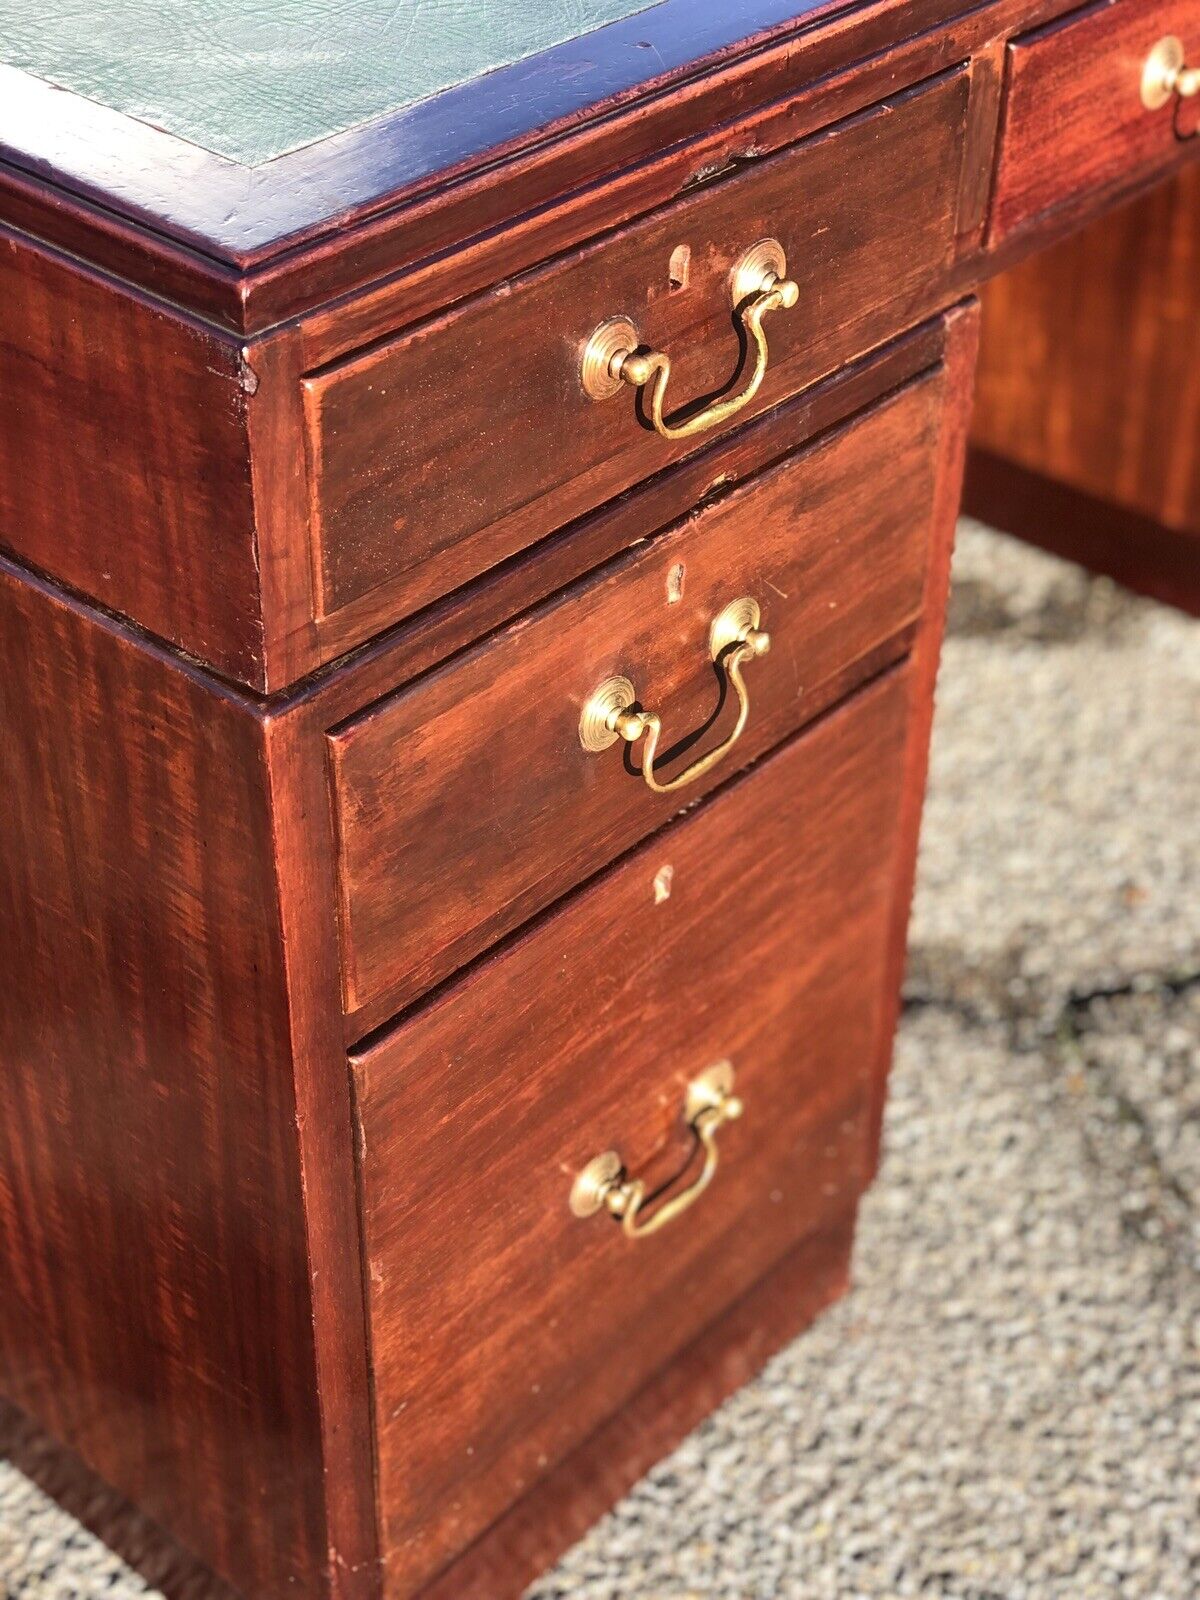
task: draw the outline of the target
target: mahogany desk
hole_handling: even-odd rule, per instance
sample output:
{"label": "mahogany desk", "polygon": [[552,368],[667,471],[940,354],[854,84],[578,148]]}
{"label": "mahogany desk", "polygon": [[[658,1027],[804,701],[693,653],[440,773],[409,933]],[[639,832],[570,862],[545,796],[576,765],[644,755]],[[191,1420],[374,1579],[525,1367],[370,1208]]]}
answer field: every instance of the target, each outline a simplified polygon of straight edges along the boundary
{"label": "mahogany desk", "polygon": [[1180,168],[1194,150],[1200,0],[1056,1],[575,0],[567,5],[153,6],[120,0],[91,18],[0,0],[0,864],[0,1376],[4,1447],[169,1594],[505,1600],[845,1284],[856,1204],[874,1169],[901,969],[983,280]]}

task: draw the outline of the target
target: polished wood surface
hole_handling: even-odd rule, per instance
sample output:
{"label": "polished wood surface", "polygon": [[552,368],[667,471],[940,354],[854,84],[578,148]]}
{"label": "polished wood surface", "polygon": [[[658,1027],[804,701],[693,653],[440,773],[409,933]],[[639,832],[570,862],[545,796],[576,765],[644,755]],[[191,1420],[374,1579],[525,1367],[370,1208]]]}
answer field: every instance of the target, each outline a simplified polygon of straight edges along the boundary
{"label": "polished wood surface", "polygon": [[[548,469],[517,432],[500,450],[476,450],[475,427],[433,453],[416,404],[396,416],[413,478],[387,477],[395,443],[384,425],[367,451],[340,432],[334,454],[343,461],[341,492],[359,514],[342,550],[341,603],[332,610],[324,528],[309,523],[326,490],[316,460],[306,461],[305,379],[317,388],[361,359],[377,363],[444,328],[455,361],[482,359],[468,332],[472,314],[505,301],[506,286],[555,279],[576,249],[599,261],[619,228],[652,236],[662,208],[718,205],[718,194],[763,183],[772,163],[838,149],[829,233],[809,215],[808,180],[791,196],[805,295],[793,314],[775,319],[775,355],[786,354],[791,322],[800,353],[769,376],[764,406],[812,379],[813,369],[830,368],[897,334],[919,312],[952,303],[985,275],[1112,196],[1086,184],[982,255],[1008,37],[1062,11],[1064,0],[998,0],[959,17],[949,0],[925,0],[897,15],[890,3],[817,18],[806,32],[766,36],[657,99],[620,107],[384,213],[346,219],[332,235],[239,264],[183,255],[119,189],[102,215],[77,193],[54,195],[28,171],[0,169],[0,217],[135,279],[163,298],[145,304],[172,324],[163,336],[204,356],[193,410],[205,415],[204,485],[190,511],[166,500],[161,520],[143,516],[138,494],[200,464],[199,452],[170,449],[148,475],[139,431],[116,427],[95,476],[106,515],[100,534],[63,551],[14,522],[0,534],[8,549],[258,693],[279,693],[463,582],[598,503],[610,489],[664,467],[678,454],[637,424],[628,401],[586,406],[574,386],[564,412],[585,431],[600,423],[618,456],[614,466],[597,460],[546,499]],[[880,123],[904,121],[906,99],[932,106],[938,72],[967,97],[958,139],[950,244],[917,275],[899,246],[936,184],[932,149],[900,139]],[[688,397],[730,380],[738,355],[728,308],[714,292],[659,293],[651,311]],[[45,437],[59,440],[73,418],[73,365],[51,349],[45,371],[60,394]],[[611,284],[645,299],[668,275],[662,262],[649,273],[628,269]],[[233,299],[233,325],[256,329],[246,345],[190,317],[228,321],[208,292]],[[550,414],[563,412],[558,382],[574,379],[574,352],[561,350]],[[452,400],[433,437],[475,404],[474,385]],[[186,411],[165,432],[183,446],[196,434],[197,416]],[[518,461],[539,485],[527,507],[515,485]],[[588,335],[570,303],[560,307],[570,341]],[[848,275],[837,239],[861,268],[873,262],[869,280]],[[546,394],[525,395],[530,417],[544,427]],[[446,481],[454,476],[471,483],[479,514]],[[136,530],[136,549],[116,542],[124,516]],[[529,325],[504,322],[506,336],[529,339]],[[503,416],[514,377],[506,370],[498,408]],[[703,286],[708,268],[693,255],[693,282]],[[857,146],[865,126],[877,129],[877,146]],[[561,454],[576,451],[575,428],[565,431]],[[456,456],[456,475],[436,470],[447,453]],[[452,381],[436,366],[426,376],[434,386]],[[871,111],[886,96],[893,116]],[[429,564],[409,564],[425,548]]]}
{"label": "polished wood surface", "polygon": [[730,276],[741,256],[761,238],[779,238],[801,293],[796,308],[774,312],[764,326],[772,352],[767,379],[753,408],[762,410],[878,342],[886,326],[906,324],[933,310],[940,270],[953,255],[967,84],[959,73],[722,182],[564,263],[555,265],[305,383],[320,614],[329,615],[384,584],[396,619],[697,447],[663,441],[640,421],[632,391],[598,403],[584,394],[579,377],[580,354],[595,327],[618,314],[631,318],[642,342],[671,354],[670,408],[746,385],[737,369],[746,359],[731,318]]}
{"label": "polished wood surface", "polygon": [[319,1583],[327,1552],[302,1185],[272,853],[272,826],[260,731],[251,715],[194,673],[5,565],[0,565],[0,787],[9,805],[0,845],[4,957],[0,964],[0,1057],[5,1075],[0,1140],[0,1389],[193,1553],[247,1594],[280,1597]]}
{"label": "polished wood surface", "polygon": [[[711,1403],[844,1286],[855,1201],[875,1167],[913,872],[982,281],[1200,155],[1188,105],[1165,117],[1133,108],[1143,55],[1168,27],[1193,44],[1192,0],[868,0],[848,6],[669,0],[617,35],[251,171],[28,79],[0,100],[0,652],[0,777],[17,817],[0,843],[0,1295],[0,1437],[173,1599],[505,1600]],[[1018,469],[1061,488],[1071,454],[1155,499],[1136,514],[1190,539],[1194,262],[1165,200],[1140,225],[1166,242],[1161,261],[1126,241],[1089,247],[1110,288],[1071,287],[1092,308],[1086,340],[1063,281],[1042,307],[1064,340],[1128,391],[1128,437],[1099,445],[1058,415],[1078,402],[1031,313],[1006,302],[998,383],[985,373],[980,435],[1008,407],[1014,436],[1042,430],[1063,456]],[[673,448],[650,431],[629,394],[595,406],[579,392],[580,347],[601,317],[625,313],[676,362],[669,409],[731,384],[740,352],[725,283],[732,261],[765,233],[783,238],[801,300],[767,324],[773,359],[757,407],[712,437]],[[752,711],[745,743],[681,819],[650,795],[620,747],[584,759],[576,735],[579,703],[605,673],[625,670],[690,756],[729,725],[702,638],[719,603],[756,588],[775,652],[746,669]],[[678,1108],[687,1075],[724,1053],[737,1060],[747,1104],[711,1193],[660,1240],[631,1245],[609,1218],[571,1219],[565,1201],[577,1166],[607,1144],[663,1179],[686,1155]]]}
{"label": "polished wood surface", "polygon": [[0,546],[233,677],[254,677],[262,634],[246,418],[248,376],[235,345],[8,231],[0,233]]}
{"label": "polished wood surface", "polygon": [[964,507],[973,515],[1069,561],[1108,576],[1125,587],[1200,616],[1200,540],[1194,532],[1181,533],[1135,511],[1092,496],[1061,481],[980,448],[971,449],[964,481]]}
{"label": "polished wood surface", "polygon": [[[829,9],[828,0],[746,0],[734,11],[721,0],[632,0],[629,16],[450,86],[447,90],[328,132],[315,127],[298,147],[244,160],[216,153],[198,130],[190,138],[164,131],[171,114],[165,104],[160,122],[122,115],[110,101],[123,99],[127,88],[115,59],[89,92],[67,93],[52,71],[45,78],[0,64],[0,149],[15,167],[47,173],[65,187],[104,196],[122,213],[156,216],[163,231],[218,260],[242,264],[345,224],[349,217],[419,193],[434,180],[544,139],[547,130],[652,95],[710,53],[734,59],[794,33]],[[355,66],[350,42],[376,50],[397,45],[377,28],[345,39],[330,54],[325,69],[333,77]],[[260,63],[261,93],[271,95],[271,74],[286,57],[289,17],[275,19],[275,50]],[[230,132],[255,121],[254,105],[239,106],[228,94],[218,108]],[[159,57],[184,48],[177,35],[166,34]],[[164,74],[164,97],[179,96],[178,82]],[[448,31],[464,26],[444,9],[440,19]],[[120,18],[107,29],[109,41],[120,40]],[[491,19],[480,9],[475,26],[487,31]],[[285,80],[283,96],[295,95],[295,85]],[[220,45],[235,50],[227,32]]]}
{"label": "polished wood surface", "polygon": [[977,449],[968,484],[968,505],[980,515],[1159,598],[1194,609],[1200,607],[1200,199],[1200,171],[1193,167],[1129,207],[1123,208],[990,284],[984,297],[983,337],[973,438]]}
{"label": "polished wood surface", "polygon": [[466,1552],[422,1591],[421,1600],[514,1600],[658,1461],[670,1453],[715,1407],[756,1374],[771,1357],[849,1288],[855,1210],[851,1208],[818,1233],[810,1236],[766,1272],[753,1287],[644,1384],[621,1410],[570,1453],[550,1476],[541,1479]]}
{"label": "polished wood surface", "polygon": [[875,1073],[870,1135],[872,1171],[880,1159],[887,1085],[896,1030],[900,1017],[910,909],[916,878],[919,839],[926,786],[939,665],[951,585],[951,564],[960,503],[979,336],[979,307],[974,301],[953,309],[946,319],[943,416],[934,451],[934,488],[920,626],[913,645],[909,675],[910,705],[902,791],[900,795],[888,970],[884,983],[885,1019]]}
{"label": "polished wood surface", "polygon": [[[448,95],[255,168],[242,167],[23,74],[0,69],[0,217],[244,335],[262,331],[395,275],[446,278],[441,258],[451,251],[509,264],[475,288],[649,210],[688,186],[964,60],[988,43],[1071,8],[1071,0],[996,0],[971,10],[960,0],[882,0],[850,7],[761,0],[756,17],[721,0],[672,0],[634,20],[622,39],[609,29],[574,46],[574,67],[558,82],[551,60],[515,69],[539,107],[523,136],[513,126],[530,113],[512,74],[490,74],[455,98]],[[585,105],[551,123],[549,98],[580,95]],[[723,32],[727,44],[697,73],[704,45],[716,46]],[[480,140],[474,158],[453,147],[463,138]]]}
{"label": "polished wood surface", "polygon": [[882,397],[930,371],[943,358],[946,316],[939,315],[905,332],[865,358],[845,366],[783,405],[761,414],[654,475],[630,495],[619,497],[580,521],[393,628],[385,630],[355,652],[353,674],[337,670],[319,674],[273,697],[271,704],[281,711],[306,706],[331,729],[472,645],[607,562],[663,532],[714,497],[729,492]]}
{"label": "polished wood surface", "polygon": [[[933,449],[942,418],[944,382],[937,374],[919,380],[855,421],[728,495],[711,498],[681,525],[563,592],[555,600],[332,735],[331,754],[342,871],[342,913],[348,1010],[371,1009],[355,1026],[392,1012],[770,747],[827,703],[826,684],[844,691],[889,648],[898,657],[920,614],[933,491]],[[744,669],[752,713],[740,742],[706,778],[671,795],[653,795],[640,778],[640,746],[589,753],[579,743],[580,712],[591,691],[615,673],[630,677],[643,703],[664,718],[662,777],[669,779],[729,735],[737,708],[708,652],[709,626],[723,606],[743,595],[758,599],[773,651]],[[456,817],[454,851],[446,853],[440,821]]]}
{"label": "polished wood surface", "polygon": [[1141,76],[1146,57],[1164,34],[1183,36],[1194,53],[1200,49],[1200,3],[1196,0],[1102,0],[1009,45],[1008,79],[989,234],[995,242],[1062,205],[1076,206],[1115,186],[1126,186],[1177,163],[1184,153],[1179,136],[1190,131],[1195,117],[1174,97],[1157,110],[1146,109],[1141,99]]}
{"label": "polished wood surface", "polygon": [[162,1520],[157,1520],[117,1490],[56,1437],[0,1395],[0,1458],[10,1463],[124,1559],[149,1587],[179,1600],[243,1600],[242,1592],[223,1580],[195,1552],[182,1545]]}
{"label": "polished wood surface", "polygon": [[[697,813],[649,843],[480,970],[354,1058],[387,1593],[405,1597],[601,1421],[796,1241],[834,1219],[856,1192],[866,1168],[871,1066],[878,1041],[907,700],[904,672],[894,672]],[[689,1155],[680,1115],[687,1079],[726,1056],[734,1063],[746,1117],[723,1131],[719,1175],[696,1208],[651,1240],[630,1241],[607,1215],[580,1220],[567,1207],[573,1174],[605,1149],[617,1149],[631,1172],[665,1183]]]}

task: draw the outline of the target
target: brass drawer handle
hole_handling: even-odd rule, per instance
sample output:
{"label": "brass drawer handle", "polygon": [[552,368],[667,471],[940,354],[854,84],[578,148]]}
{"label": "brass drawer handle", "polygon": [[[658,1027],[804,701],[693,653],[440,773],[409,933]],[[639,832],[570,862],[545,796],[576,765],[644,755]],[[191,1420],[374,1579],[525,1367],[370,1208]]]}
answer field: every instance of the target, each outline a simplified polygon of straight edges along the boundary
{"label": "brass drawer handle", "polygon": [[586,394],[598,401],[620,392],[623,384],[640,390],[649,386],[647,414],[657,434],[673,442],[716,427],[746,407],[759,392],[767,371],[769,352],[762,321],[771,310],[793,308],[799,299],[799,285],[785,277],[786,261],[782,245],[770,238],[754,246],[742,258],[731,275],[730,284],[735,315],[756,353],[753,374],[742,392],[715,402],[683,421],[671,423],[663,416],[671,370],[671,357],[663,351],[640,351],[636,328],[626,317],[611,318],[596,329],[584,350],[581,377]]}
{"label": "brass drawer handle", "polygon": [[1143,105],[1150,110],[1160,109],[1176,95],[1183,99],[1191,98],[1200,93],[1200,68],[1187,68],[1183,43],[1176,36],[1165,36],[1156,43],[1145,61],[1141,81],[1141,97]]}
{"label": "brass drawer handle", "polygon": [[619,1155],[611,1150],[591,1160],[576,1178],[569,1198],[573,1215],[584,1219],[606,1209],[621,1222],[624,1233],[633,1240],[653,1235],[690,1208],[711,1183],[718,1167],[717,1135],[724,1124],[742,1116],[743,1104],[733,1093],[734,1072],[731,1063],[723,1061],[706,1070],[688,1085],[683,1114],[705,1156],[701,1172],[690,1186],[662,1204],[646,1221],[639,1220],[647,1199],[645,1180],[629,1178]]}
{"label": "brass drawer handle", "polygon": [[640,770],[648,787],[657,794],[668,794],[701,778],[726,756],[741,737],[749,715],[749,695],[742,676],[743,662],[768,652],[771,636],[760,629],[760,608],[755,600],[745,596],[724,607],[710,627],[710,653],[713,661],[723,669],[739,700],[739,714],[734,728],[726,740],[666,784],[659,781],[653,769],[663,726],[657,713],[633,709],[638,695],[629,679],[619,676],[606,679],[585,703],[580,721],[580,742],[589,753],[606,749],[619,738],[630,744],[645,736]]}

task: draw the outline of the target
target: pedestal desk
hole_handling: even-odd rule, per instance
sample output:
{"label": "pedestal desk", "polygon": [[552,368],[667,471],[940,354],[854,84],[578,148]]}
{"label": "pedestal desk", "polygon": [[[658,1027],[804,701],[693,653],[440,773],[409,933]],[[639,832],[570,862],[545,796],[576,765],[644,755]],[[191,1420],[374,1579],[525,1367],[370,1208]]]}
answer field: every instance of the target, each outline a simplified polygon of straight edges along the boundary
{"label": "pedestal desk", "polygon": [[959,507],[982,282],[1187,161],[1200,96],[1200,0],[912,0],[833,5],[789,0],[576,0],[571,4],[154,7],[118,0],[89,17],[0,0],[0,935],[0,1386],[4,1448],[169,1594],[353,1600],[512,1596],[678,1438],[845,1286],[857,1200],[873,1174],[901,970],[954,519]]}

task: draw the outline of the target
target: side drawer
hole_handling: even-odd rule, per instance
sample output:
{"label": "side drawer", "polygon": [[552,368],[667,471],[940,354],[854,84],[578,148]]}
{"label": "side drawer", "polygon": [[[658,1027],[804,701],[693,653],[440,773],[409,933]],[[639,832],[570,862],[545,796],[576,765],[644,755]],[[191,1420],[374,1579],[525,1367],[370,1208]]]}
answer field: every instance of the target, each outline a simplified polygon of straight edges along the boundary
{"label": "side drawer", "polygon": [[400,619],[668,464],[696,442],[668,443],[648,426],[638,397],[628,388],[601,402],[588,397],[581,380],[583,351],[597,326],[617,316],[631,321],[641,342],[672,357],[667,413],[745,384],[749,359],[731,296],[732,271],[748,249],[768,237],[780,242],[800,299],[763,322],[771,357],[754,409],[769,407],[936,309],[944,295],[941,270],[953,256],[967,94],[966,74],[958,69],[750,167],[594,244],[306,379],[304,386],[318,615],[325,618],[358,606],[340,621],[346,635]]}
{"label": "side drawer", "polygon": [[1184,135],[1197,129],[1196,111],[1176,94],[1146,92],[1153,105],[1143,97],[1143,83],[1151,53],[1163,39],[1178,38],[1191,65],[1200,65],[1200,0],[1104,0],[1013,41],[1008,47],[1007,86],[989,236],[994,244],[1061,205],[1086,206],[1087,198],[1137,181],[1173,164],[1184,154]]}
{"label": "side drawer", "polygon": [[[346,1009],[371,1027],[609,861],[730,772],[767,750],[883,659],[902,654],[922,605],[926,553],[933,512],[936,445],[946,399],[945,371],[938,369],[686,520],[329,735],[338,844]],[[642,705],[661,714],[666,758],[658,763],[668,781],[731,734],[737,713],[728,673],[711,655],[710,627],[725,606],[745,596],[756,601],[773,648],[743,668],[750,711],[740,740],[711,772],[673,794],[651,793],[641,774],[646,741],[591,752],[581,743],[581,713],[596,687],[618,676],[629,680]]]}
{"label": "side drawer", "polygon": [[[866,1180],[869,1086],[881,1023],[908,698],[907,668],[898,668],[559,908],[542,924],[353,1058],[386,1593],[405,1600],[803,1238],[848,1213]],[[718,1163],[707,1190],[651,1237],[630,1238],[607,1209],[582,1217],[571,1206],[579,1173],[608,1151],[648,1187],[647,1217],[696,1183],[704,1150],[685,1118],[689,1084],[717,1063],[729,1063],[744,1113],[712,1136]]]}

